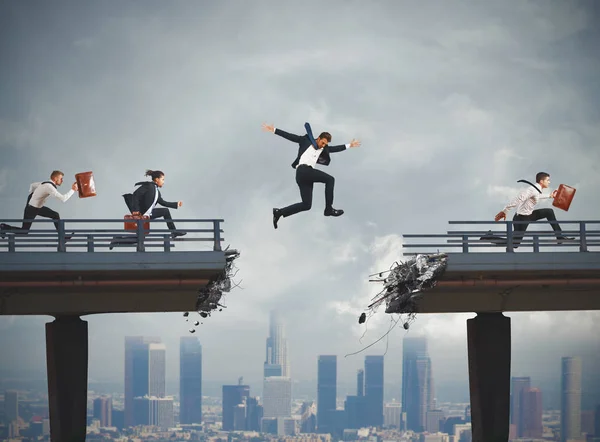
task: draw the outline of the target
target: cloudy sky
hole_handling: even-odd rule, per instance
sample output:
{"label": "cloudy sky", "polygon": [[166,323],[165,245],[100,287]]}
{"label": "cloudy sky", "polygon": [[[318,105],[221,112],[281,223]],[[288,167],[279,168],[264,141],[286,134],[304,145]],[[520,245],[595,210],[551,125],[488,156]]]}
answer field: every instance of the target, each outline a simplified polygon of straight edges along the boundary
{"label": "cloudy sky", "polygon": [[[175,215],[181,218],[224,218],[226,243],[241,251],[238,278],[243,286],[226,296],[227,309],[206,320],[196,333],[203,343],[205,378],[234,383],[241,374],[249,381],[260,380],[270,309],[279,308],[286,318],[293,377],[306,380],[315,379],[317,354],[337,354],[340,379],[350,381],[366,354],[383,354],[385,341],[358,356],[343,358],[384,334],[391,318],[382,312],[370,322],[366,337],[355,319],[378,288],[367,282],[369,272],[384,270],[402,256],[402,233],[444,233],[448,220],[490,220],[519,188],[515,182],[543,170],[551,173],[554,186],[563,183],[577,187],[577,197],[569,213],[559,212],[561,220],[599,219],[600,62],[595,51],[600,43],[599,10],[593,1],[434,2],[380,1],[277,2],[273,1],[172,2],[170,1],[0,3],[0,218],[20,218],[29,183],[47,178],[52,169],[64,170],[67,178],[80,171],[93,170],[99,196],[65,203],[48,201],[64,217],[120,218],[126,211],[120,195],[131,190],[147,168],[165,170],[164,199],[185,202]],[[600,314],[596,312],[513,314],[513,373],[559,382],[561,356],[582,355],[587,376],[600,372]],[[335,207],[347,212],[340,218],[323,218],[323,186],[316,186],[313,211],[282,220],[276,232],[271,226],[271,210],[299,200],[292,167],[296,145],[260,130],[262,121],[301,135],[304,121],[310,121],[314,131],[331,131],[334,145],[359,137],[363,146],[335,155],[327,171],[336,177]],[[168,378],[178,377],[178,340],[189,329],[180,313],[90,316],[90,379],[122,380],[124,335],[159,335],[168,345]],[[467,379],[466,319],[475,315],[420,315],[407,334],[428,336],[437,382]],[[49,317],[1,317],[0,322],[0,369],[44,369],[44,325]],[[399,383],[403,329],[391,332],[386,357],[386,381]]]}

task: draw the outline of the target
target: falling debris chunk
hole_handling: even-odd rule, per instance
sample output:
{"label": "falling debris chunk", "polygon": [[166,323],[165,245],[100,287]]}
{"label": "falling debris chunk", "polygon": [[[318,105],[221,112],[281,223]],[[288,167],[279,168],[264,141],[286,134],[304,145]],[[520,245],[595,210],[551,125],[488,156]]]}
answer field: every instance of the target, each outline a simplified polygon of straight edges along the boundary
{"label": "falling debris chunk", "polygon": [[[210,316],[213,311],[217,310],[222,311],[226,306],[222,304],[221,305],[223,294],[229,292],[232,287],[236,287],[239,285],[232,283],[232,279],[237,274],[237,270],[234,265],[234,261],[240,256],[240,252],[234,249],[229,250],[228,248],[224,251],[226,263],[225,268],[219,276],[213,279],[204,287],[199,290],[196,305],[196,311],[202,318],[206,318]],[[202,323],[195,321],[193,326],[197,326]],[[190,329],[190,333],[196,332],[194,329]],[[184,316],[189,315],[186,312]]]}
{"label": "falling debris chunk", "polygon": [[[408,320],[403,322],[404,329],[408,329],[418,310],[418,300],[422,298],[424,291],[434,288],[438,280],[446,270],[448,254],[433,254],[429,255],[419,254],[405,262],[395,263],[389,271],[375,274],[378,278],[369,281],[383,283],[384,288],[372,299],[372,303],[368,306],[369,316],[375,313],[378,307],[385,303],[385,313],[394,314],[408,314]],[[364,322],[364,312],[360,316],[359,323]]]}
{"label": "falling debris chunk", "polygon": [[366,313],[363,312],[360,316],[359,319],[359,324],[361,324],[365,322],[366,320]]}
{"label": "falling debris chunk", "polygon": [[189,312],[185,312],[183,315],[184,317],[188,317],[189,316]]}
{"label": "falling debris chunk", "polygon": [[191,333],[195,333],[196,330],[194,329],[189,329],[190,334]]}

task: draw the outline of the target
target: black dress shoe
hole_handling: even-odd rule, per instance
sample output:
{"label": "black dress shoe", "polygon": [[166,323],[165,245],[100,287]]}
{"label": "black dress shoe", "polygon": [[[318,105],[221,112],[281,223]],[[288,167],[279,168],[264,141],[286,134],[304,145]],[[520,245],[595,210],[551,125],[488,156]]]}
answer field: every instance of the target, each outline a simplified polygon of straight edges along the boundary
{"label": "black dress shoe", "polygon": [[171,236],[173,238],[174,238],[186,235],[187,233],[188,232],[176,231],[172,231]]}
{"label": "black dress shoe", "polygon": [[324,210],[324,216],[332,216],[336,217],[341,216],[344,212],[344,211],[340,209],[329,208]]}
{"label": "black dress shoe", "polygon": [[557,240],[558,244],[562,244],[565,241],[573,241],[576,239],[573,237],[560,236],[556,238],[558,239]]}
{"label": "black dress shoe", "polygon": [[281,210],[277,208],[273,208],[273,225],[276,230],[278,227],[278,222],[281,216]]}
{"label": "black dress shoe", "polygon": [[1,223],[0,226],[0,236],[4,239],[6,235],[6,231],[10,229],[6,228],[8,227],[8,225],[4,223]]}

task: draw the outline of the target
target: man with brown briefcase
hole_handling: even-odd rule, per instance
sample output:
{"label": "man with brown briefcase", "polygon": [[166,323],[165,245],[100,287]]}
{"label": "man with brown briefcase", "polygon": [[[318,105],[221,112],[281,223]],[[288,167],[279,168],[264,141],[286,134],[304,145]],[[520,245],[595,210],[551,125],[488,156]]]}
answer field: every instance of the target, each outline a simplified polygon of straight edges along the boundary
{"label": "man with brown briefcase", "polygon": [[546,219],[549,221],[554,231],[559,244],[566,241],[575,239],[573,238],[564,236],[552,208],[534,209],[540,199],[556,198],[557,194],[557,189],[549,194],[543,194],[542,190],[548,188],[550,184],[550,175],[545,172],[540,172],[536,174],[536,183],[534,184],[526,180],[518,180],[530,185],[523,190],[500,212],[495,217],[495,221],[499,221],[506,218],[507,214],[511,209],[516,208],[516,213],[512,220],[523,222],[514,224],[514,231],[513,242],[514,248],[518,247],[530,222]]}

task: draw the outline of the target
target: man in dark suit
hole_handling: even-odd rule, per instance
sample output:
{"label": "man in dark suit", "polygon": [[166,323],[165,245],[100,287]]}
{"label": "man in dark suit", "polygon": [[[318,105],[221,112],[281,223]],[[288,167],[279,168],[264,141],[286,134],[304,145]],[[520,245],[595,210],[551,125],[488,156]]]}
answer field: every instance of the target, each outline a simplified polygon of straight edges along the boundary
{"label": "man in dark suit", "polygon": [[[145,175],[151,177],[153,181],[145,181],[134,184],[139,187],[131,194],[123,195],[128,206],[133,215],[149,216],[150,219],[163,218],[168,221],[167,225],[173,237],[182,236],[186,234],[186,232],[177,231],[172,219],[169,208],[176,209],[182,206],[182,201],[174,202],[168,202],[163,200],[159,189],[163,187],[165,179],[164,173],[160,171],[147,170]],[[157,209],[157,205],[165,206]]]}
{"label": "man in dark suit", "polygon": [[307,134],[303,136],[292,134],[276,128],[272,125],[263,124],[263,130],[271,132],[299,145],[297,156],[291,167],[296,168],[296,181],[299,188],[302,201],[283,208],[273,208],[273,225],[276,230],[280,217],[287,217],[300,212],[310,210],[312,206],[313,184],[319,182],[325,184],[325,206],[324,215],[337,217],[343,214],[343,210],[334,209],[332,205],[334,197],[334,177],[314,167],[318,164],[326,166],[330,164],[330,153],[340,152],[347,149],[360,146],[360,141],[354,139],[346,145],[328,146],[332,136],[327,132],[322,132],[316,140],[312,136],[310,125],[305,123]]}

